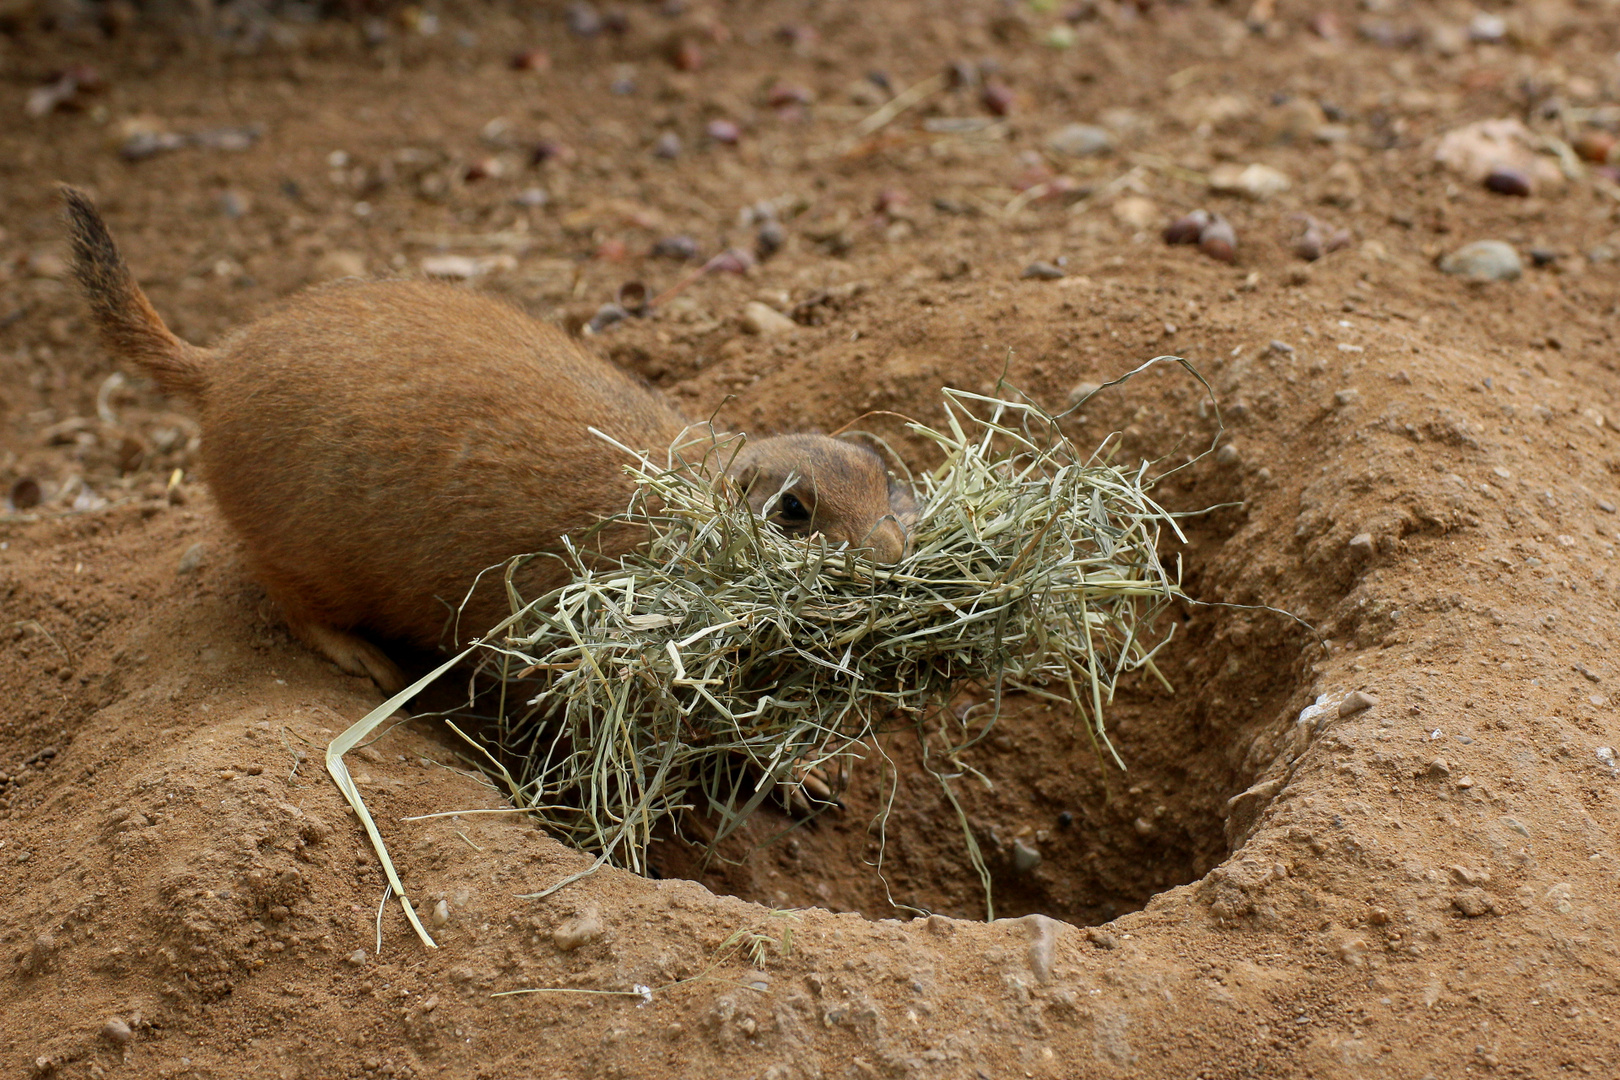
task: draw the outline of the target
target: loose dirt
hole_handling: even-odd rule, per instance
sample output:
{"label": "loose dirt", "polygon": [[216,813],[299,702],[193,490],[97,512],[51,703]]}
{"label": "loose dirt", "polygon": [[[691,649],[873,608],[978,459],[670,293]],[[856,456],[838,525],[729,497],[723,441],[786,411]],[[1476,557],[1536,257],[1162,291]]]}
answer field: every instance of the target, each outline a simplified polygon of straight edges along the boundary
{"label": "loose dirt", "polygon": [[[204,32],[115,5],[0,6],[0,489],[0,1044],[0,1068],[24,1076],[1414,1077],[1620,1075],[1617,624],[1620,479],[1620,187],[1597,159],[1620,122],[1620,13],[1613,3],[1446,4],[784,2],[424,9],[336,22],[231,5]],[[844,810],[802,825],[768,810],[720,864],[665,843],[653,881],[606,869],[542,901],[524,897],[587,865],[503,805],[432,720],[401,722],[349,760],[438,949],[418,944],[321,760],[327,742],[381,699],[291,641],[242,567],[193,467],[197,425],[100,352],[65,277],[54,181],[90,187],[159,308],[182,335],[204,344],[312,282],[349,274],[447,274],[577,329],[632,281],[663,297],[650,316],[601,326],[589,344],[665,389],[685,410],[752,431],[837,428],[874,409],[938,419],[940,385],[989,390],[999,375],[1052,408],[1162,352],[1189,356],[1212,382],[1226,426],[1219,450],[1159,485],[1160,500],[1188,517],[1188,544],[1165,546],[1200,601],[1287,609],[1186,605],[1160,661],[1174,693],[1143,677],[1122,688],[1110,718],[1128,772],[1101,763],[1070,717],[1017,697],[954,788],[993,872],[999,921],[988,923],[954,810],[900,737],[855,770]],[[1200,386],[1158,370],[1098,396],[1068,420],[1074,437],[1165,470],[1194,456],[1218,431]],[[1505,179],[1434,161],[1442,137],[1475,122],[1506,118],[1528,133]],[[1478,283],[1440,272],[1438,260],[1474,240],[1506,241],[1524,262],[1517,279]],[[1233,263],[1161,239],[1171,220],[1199,207],[1226,217],[1238,240]],[[881,417],[872,422],[916,468],[926,451]],[[1294,250],[1308,214],[1329,254],[1307,263]]]}

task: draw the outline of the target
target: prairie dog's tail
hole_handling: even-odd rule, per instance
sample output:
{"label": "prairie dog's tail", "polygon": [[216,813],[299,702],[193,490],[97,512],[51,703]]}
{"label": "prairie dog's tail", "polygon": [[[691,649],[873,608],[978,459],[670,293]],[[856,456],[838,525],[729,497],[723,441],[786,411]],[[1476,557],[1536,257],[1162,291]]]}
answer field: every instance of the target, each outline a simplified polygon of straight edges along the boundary
{"label": "prairie dog's tail", "polygon": [[73,253],[73,272],[90,306],[105,346],[115,355],[135,362],[166,391],[200,403],[206,384],[204,362],[208,353],[181,340],[167,327],[129,271],[107,227],[88,196],[74,187],[61,185]]}

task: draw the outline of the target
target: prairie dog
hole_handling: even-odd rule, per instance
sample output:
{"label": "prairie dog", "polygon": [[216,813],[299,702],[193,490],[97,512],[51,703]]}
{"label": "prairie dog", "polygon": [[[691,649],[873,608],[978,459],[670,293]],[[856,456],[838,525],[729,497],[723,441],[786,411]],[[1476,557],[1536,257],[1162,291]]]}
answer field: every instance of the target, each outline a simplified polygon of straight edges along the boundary
{"label": "prairie dog", "polygon": [[[661,452],[688,428],[688,422],[652,388],[580,347],[562,332],[505,304],[446,284],[406,280],[339,283],[307,291],[208,350],[184,342],[168,329],[126,267],[105,224],[84,192],[63,187],[76,274],[106,347],[197,408],[202,429],[202,469],[222,514],[242,541],[249,568],[282,611],[292,634],[354,675],[371,677],[389,694],[406,685],[402,672],[366,634],[430,649],[475,639],[509,614],[501,573],[478,574],[518,554],[560,550],[559,541],[626,507],[632,488],[619,453],[587,430],[593,426],[637,451]],[[862,445],[803,433],[748,442],[731,466],[753,509],[790,534],[818,533],[892,563],[903,555],[916,509],[911,493],[890,478],[879,455]],[[559,559],[531,559],[516,575],[521,593],[531,599],[565,582],[569,571]],[[628,549],[636,538],[629,529],[606,540],[611,555]]]}

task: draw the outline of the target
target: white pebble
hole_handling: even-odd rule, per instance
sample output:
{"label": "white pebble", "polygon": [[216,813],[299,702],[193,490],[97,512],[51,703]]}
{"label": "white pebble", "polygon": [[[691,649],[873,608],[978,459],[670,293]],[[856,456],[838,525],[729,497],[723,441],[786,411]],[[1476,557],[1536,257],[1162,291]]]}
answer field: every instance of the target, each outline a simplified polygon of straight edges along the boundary
{"label": "white pebble", "polygon": [[1212,190],[1223,193],[1239,195],[1257,201],[1264,200],[1289,189],[1291,185],[1290,177],[1278,170],[1263,164],[1256,163],[1245,166],[1234,164],[1219,165],[1210,173],[1209,184]]}
{"label": "white pebble", "polygon": [[763,336],[767,336],[791,332],[797,329],[797,324],[791,319],[762,302],[752,301],[745,306],[741,320],[742,328],[748,333]]}
{"label": "white pebble", "polygon": [[1051,135],[1047,141],[1048,148],[1057,153],[1075,157],[1095,156],[1109,153],[1113,147],[1111,134],[1105,129],[1094,125],[1076,123],[1067,125]]}
{"label": "white pebble", "polygon": [[1438,266],[1444,272],[1479,281],[1501,281],[1518,279],[1522,272],[1522,264],[1516,251],[1509,243],[1487,240],[1471,243],[1443,257]]}

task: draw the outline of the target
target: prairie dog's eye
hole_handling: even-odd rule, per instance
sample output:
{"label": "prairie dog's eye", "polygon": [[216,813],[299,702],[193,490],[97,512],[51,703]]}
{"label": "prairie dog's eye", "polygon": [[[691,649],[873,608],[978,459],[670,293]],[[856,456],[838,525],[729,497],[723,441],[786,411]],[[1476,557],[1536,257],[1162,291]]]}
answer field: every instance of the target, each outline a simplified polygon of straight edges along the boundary
{"label": "prairie dog's eye", "polygon": [[791,493],[785,493],[780,496],[778,504],[778,513],[785,521],[799,523],[808,522],[811,516],[809,512],[801,501]]}

